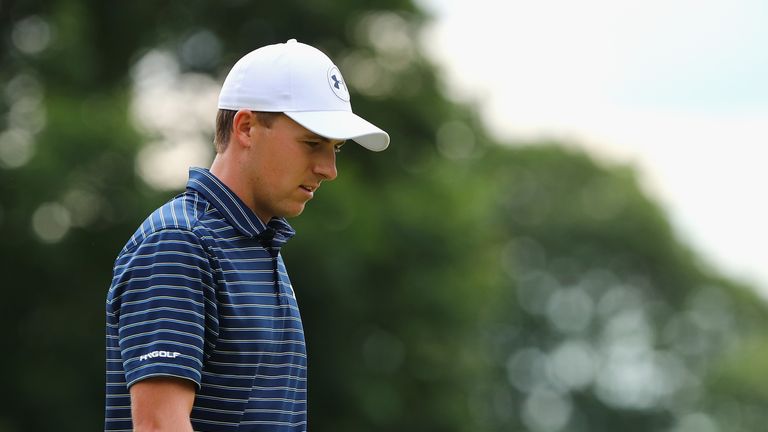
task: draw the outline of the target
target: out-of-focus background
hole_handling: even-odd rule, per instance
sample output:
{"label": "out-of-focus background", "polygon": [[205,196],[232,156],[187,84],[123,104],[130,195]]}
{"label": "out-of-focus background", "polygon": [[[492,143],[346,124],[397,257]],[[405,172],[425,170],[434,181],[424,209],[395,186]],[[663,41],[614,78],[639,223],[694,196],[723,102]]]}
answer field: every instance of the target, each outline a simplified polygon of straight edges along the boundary
{"label": "out-of-focus background", "polygon": [[351,90],[355,110],[391,133],[392,146],[379,155],[348,145],[339,157],[340,178],[324,189],[293,224],[299,233],[283,250],[302,309],[310,357],[310,428],[314,431],[530,431],[723,432],[762,431],[768,423],[768,346],[765,272],[760,271],[766,235],[755,215],[765,214],[760,153],[747,153],[765,141],[766,93],[766,53],[747,44],[765,39],[765,7],[748,2],[645,2],[627,9],[615,2],[509,2],[503,9],[481,0],[466,3],[434,0],[271,2],[0,0],[0,265],[2,269],[0,384],[0,432],[98,430],[102,427],[104,372],[104,303],[114,257],[144,217],[183,188],[189,165],[207,166],[212,158],[212,133],[218,87],[234,61],[255,47],[294,38],[321,48],[337,62]]}
{"label": "out-of-focus background", "polygon": [[768,200],[764,199],[768,173],[763,166],[768,156],[768,52],[763,48],[768,38],[768,3],[762,0],[648,0],[635,4],[605,0],[543,0],[538,2],[479,0],[468,2],[444,0],[420,0],[437,17],[426,26],[423,38],[426,54],[444,66],[446,95],[457,101],[475,103],[493,134],[502,142],[553,139],[588,150],[591,155],[615,163],[632,163],[644,188],[665,207],[678,232],[708,260],[724,270],[761,288],[762,297],[768,296],[768,258],[763,245],[768,242]]}

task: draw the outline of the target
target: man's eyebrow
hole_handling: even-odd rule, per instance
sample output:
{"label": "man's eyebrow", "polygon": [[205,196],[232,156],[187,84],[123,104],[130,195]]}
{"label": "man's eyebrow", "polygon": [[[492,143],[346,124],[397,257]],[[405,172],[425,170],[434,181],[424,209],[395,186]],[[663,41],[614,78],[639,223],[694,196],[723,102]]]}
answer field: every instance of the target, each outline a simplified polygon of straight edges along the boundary
{"label": "man's eyebrow", "polygon": [[302,134],[302,139],[309,139],[316,140],[320,141],[324,143],[336,142],[337,141],[337,145],[342,145],[347,142],[345,141],[347,140],[333,140],[327,138],[319,135],[313,132],[306,132],[303,136]]}
{"label": "man's eyebrow", "polygon": [[302,138],[307,139],[311,139],[320,141],[325,142],[330,142],[331,140],[327,138],[321,136],[315,133],[311,132],[306,132],[302,137]]}

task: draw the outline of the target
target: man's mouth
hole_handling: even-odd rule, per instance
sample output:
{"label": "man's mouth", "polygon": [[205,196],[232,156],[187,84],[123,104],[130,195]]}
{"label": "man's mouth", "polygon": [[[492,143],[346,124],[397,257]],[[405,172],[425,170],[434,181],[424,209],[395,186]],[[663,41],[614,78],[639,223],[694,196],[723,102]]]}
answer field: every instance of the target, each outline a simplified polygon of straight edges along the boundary
{"label": "man's mouth", "polygon": [[318,188],[320,186],[314,185],[302,185],[299,187],[310,193],[314,193]]}

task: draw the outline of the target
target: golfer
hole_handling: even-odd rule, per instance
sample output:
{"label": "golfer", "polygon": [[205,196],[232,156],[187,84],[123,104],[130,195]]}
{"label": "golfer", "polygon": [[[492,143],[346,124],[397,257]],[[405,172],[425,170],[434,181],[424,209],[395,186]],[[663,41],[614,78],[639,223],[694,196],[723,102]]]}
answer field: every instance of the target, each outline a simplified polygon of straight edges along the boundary
{"label": "golfer", "polygon": [[383,151],[389,144],[389,135],[352,112],[347,86],[337,66],[321,51],[292,39],[285,43],[262,47],[242,57],[230,71],[220,92],[216,122],[216,156],[210,169],[191,168],[186,190],[150,215],[132,236],[116,258],[113,280],[107,296],[107,367],[105,431],[305,431],[307,427],[307,358],[298,301],[279,250],[295,233],[285,219],[299,215],[325,182],[336,178],[335,155],[348,138],[373,151]]}

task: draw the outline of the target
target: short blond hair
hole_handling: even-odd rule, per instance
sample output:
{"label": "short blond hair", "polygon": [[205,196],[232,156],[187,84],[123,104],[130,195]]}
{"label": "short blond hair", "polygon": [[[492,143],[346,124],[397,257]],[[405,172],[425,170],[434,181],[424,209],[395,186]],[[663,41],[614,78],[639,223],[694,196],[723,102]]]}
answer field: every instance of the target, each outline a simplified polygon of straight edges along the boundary
{"label": "short blond hair", "polygon": [[[237,112],[236,110],[219,109],[216,116],[215,137],[214,141],[215,147],[217,153],[223,153],[227,148],[231,134],[234,118]],[[283,113],[271,112],[251,111],[256,115],[257,121],[265,127],[271,128],[277,117]]]}

